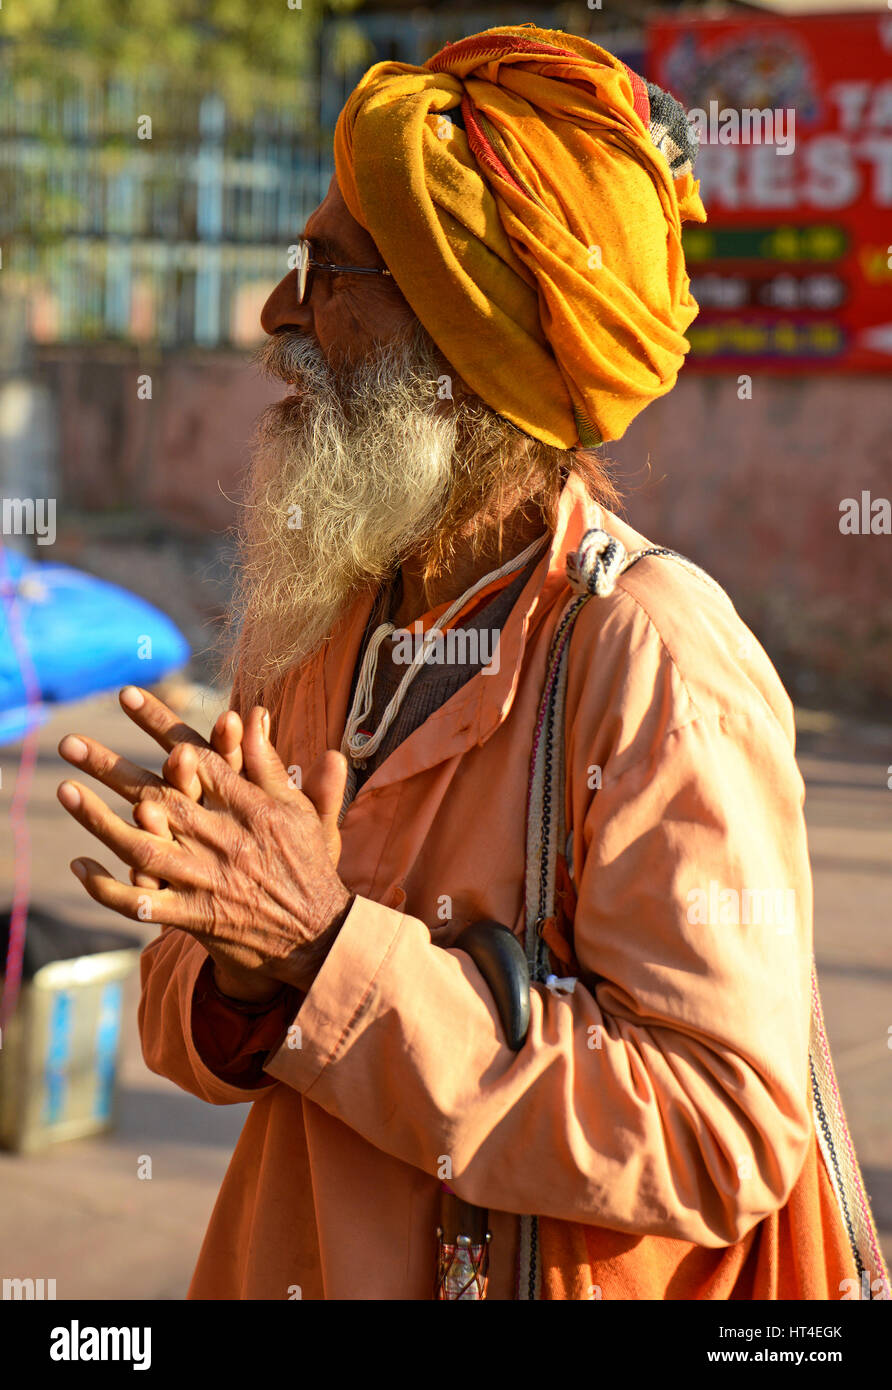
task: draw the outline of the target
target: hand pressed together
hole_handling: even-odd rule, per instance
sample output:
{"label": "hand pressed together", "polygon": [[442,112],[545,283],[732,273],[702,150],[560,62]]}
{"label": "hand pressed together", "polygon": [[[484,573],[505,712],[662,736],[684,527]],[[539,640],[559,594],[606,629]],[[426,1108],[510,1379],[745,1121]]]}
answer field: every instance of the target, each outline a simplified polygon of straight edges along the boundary
{"label": "hand pressed together", "polygon": [[346,759],[330,749],[305,777],[306,793],[294,786],[268,737],[270,719],[263,708],[253,709],[243,730],[238,715],[230,711],[217,722],[210,745],[151,694],[127,686],[119,696],[125,712],[169,752],[161,778],[85,736],[66,735],[58,750],[67,761],[132,803],[135,827],[113,813],[91,787],[68,780],[59,785],[58,796],[65,809],[130,867],[131,885],[120,883],[96,860],[81,857],[70,865],[92,897],[126,917],[184,929],[200,941],[214,959],[218,987],[246,1000],[272,997],[283,983],[307,991],[354,899],[335,871],[341,843],[337,825],[346,777]]}

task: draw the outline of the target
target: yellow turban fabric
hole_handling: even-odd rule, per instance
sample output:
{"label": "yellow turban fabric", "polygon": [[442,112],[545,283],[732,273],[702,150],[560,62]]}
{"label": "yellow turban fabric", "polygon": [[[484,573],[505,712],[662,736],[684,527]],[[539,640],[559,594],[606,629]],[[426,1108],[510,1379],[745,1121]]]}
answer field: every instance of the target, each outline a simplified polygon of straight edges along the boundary
{"label": "yellow turban fabric", "polygon": [[350,212],[368,230],[411,308],[455,370],[488,405],[530,435],[557,447],[589,446],[620,437],[641,408],[673,387],[689,345],[682,335],[697,313],[681,247],[681,222],[706,220],[689,159],[673,172],[668,159],[679,152],[652,117],[646,84],[617,58],[595,44],[558,31],[522,26],[494,28],[446,47],[420,67],[391,61],[372,66],[349,97],[336,126],[334,149],[337,180]]}

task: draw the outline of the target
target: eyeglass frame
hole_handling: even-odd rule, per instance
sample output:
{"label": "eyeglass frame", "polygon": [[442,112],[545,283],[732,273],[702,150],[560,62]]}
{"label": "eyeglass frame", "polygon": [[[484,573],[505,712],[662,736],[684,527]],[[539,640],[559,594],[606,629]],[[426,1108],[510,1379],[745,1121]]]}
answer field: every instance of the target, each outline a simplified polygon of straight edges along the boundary
{"label": "eyeglass frame", "polygon": [[300,263],[295,267],[297,271],[297,302],[299,307],[307,302],[312,277],[311,270],[321,270],[331,274],[345,274],[383,275],[392,278],[392,272],[385,268],[345,265],[315,260],[312,255],[313,243],[309,238],[301,237],[297,243],[299,255],[306,247],[306,261],[302,282]]}

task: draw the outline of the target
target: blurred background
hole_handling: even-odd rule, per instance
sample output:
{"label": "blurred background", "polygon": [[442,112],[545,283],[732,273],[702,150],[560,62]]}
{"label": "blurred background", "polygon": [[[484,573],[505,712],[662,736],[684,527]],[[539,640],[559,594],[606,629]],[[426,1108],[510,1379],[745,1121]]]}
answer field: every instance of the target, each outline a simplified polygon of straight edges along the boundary
{"label": "blurred background", "polygon": [[[778,667],[796,706],[816,888],[816,954],[839,1080],[888,1259],[892,1257],[892,949],[889,945],[892,858],[892,12],[886,4],[731,3],[683,6],[620,0],[533,7],[261,0],[252,4],[37,0],[0,10],[0,495],[0,793],[8,811],[0,868],[7,913],[0,1114],[0,1279],[54,1280],[57,1298],[182,1298],[244,1110],[205,1106],[145,1070],[139,1051],[132,953],[150,934],[92,905],[66,867],[86,840],[54,798],[65,768],[54,749],[64,732],[82,730],[152,767],[161,759],[119,711],[113,690],[128,680],[154,686],[204,733],[227,699],[215,683],[214,641],[231,589],[231,527],[255,417],[277,393],[252,367],[261,307],[332,175],[332,129],[346,95],[372,61],[422,62],[445,43],[494,25],[530,23],[589,37],[705,115],[754,107],[796,113],[790,152],[706,134],[696,168],[710,221],[685,232],[687,259],[701,313],[689,333],[691,352],[676,389],[650,407],[608,451],[633,526],[692,557],[721,582]],[[82,951],[96,956],[92,971],[45,971]]]}

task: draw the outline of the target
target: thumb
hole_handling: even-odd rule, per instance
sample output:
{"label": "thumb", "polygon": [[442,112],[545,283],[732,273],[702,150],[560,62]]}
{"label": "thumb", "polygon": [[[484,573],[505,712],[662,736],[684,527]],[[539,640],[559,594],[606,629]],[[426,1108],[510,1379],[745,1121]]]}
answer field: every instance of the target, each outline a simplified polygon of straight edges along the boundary
{"label": "thumb", "polygon": [[298,784],[291,781],[289,775],[269,738],[269,716],[266,710],[258,706],[252,709],[245,724],[241,747],[244,763],[243,770],[248,779],[273,798],[280,801],[295,801],[300,799],[301,793]]}
{"label": "thumb", "polygon": [[308,771],[303,781],[303,792],[313,804],[320,819],[324,836],[333,862],[336,867],[340,856],[341,835],[338,825],[338,821],[345,793],[348,773],[348,761],[340,751],[329,749],[322,754]]}

